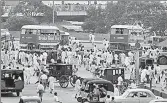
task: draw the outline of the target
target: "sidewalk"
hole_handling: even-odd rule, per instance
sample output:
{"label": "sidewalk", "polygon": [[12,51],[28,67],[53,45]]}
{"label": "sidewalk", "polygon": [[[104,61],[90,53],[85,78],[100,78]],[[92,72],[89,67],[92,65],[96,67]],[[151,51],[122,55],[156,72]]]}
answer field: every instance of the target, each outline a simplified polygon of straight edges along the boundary
{"label": "sidewalk", "polygon": [[[151,90],[156,96],[160,96],[164,98],[167,98],[167,89],[166,87],[164,91],[161,90],[161,85],[160,84],[156,84],[154,87],[153,86]],[[150,84],[146,84],[145,87],[146,89],[150,89]]]}

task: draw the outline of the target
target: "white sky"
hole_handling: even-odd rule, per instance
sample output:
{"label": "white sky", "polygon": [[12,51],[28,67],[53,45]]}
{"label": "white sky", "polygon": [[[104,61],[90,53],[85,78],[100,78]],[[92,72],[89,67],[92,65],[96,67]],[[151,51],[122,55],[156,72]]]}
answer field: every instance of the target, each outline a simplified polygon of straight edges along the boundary
{"label": "white sky", "polygon": [[[67,3],[71,3],[78,4],[76,3],[83,4],[88,4],[88,1],[64,1],[65,5]],[[48,4],[52,4],[54,2],[52,1],[43,1],[43,3],[47,5]],[[98,4],[106,4],[108,2],[106,1],[97,1]],[[63,2],[59,1],[55,1],[55,4],[61,4]],[[91,4],[95,3],[93,2],[95,1],[91,1]]]}

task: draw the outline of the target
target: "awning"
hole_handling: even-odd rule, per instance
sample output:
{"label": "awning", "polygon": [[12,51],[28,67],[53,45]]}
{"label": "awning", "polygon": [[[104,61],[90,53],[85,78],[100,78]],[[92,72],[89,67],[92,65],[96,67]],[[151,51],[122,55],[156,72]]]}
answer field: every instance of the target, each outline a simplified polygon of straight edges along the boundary
{"label": "awning", "polygon": [[38,43],[41,45],[45,45],[50,46],[48,45],[55,46],[60,43]]}
{"label": "awning", "polygon": [[135,43],[129,43],[130,46],[135,46]]}
{"label": "awning", "polygon": [[25,47],[29,44],[20,44],[20,46]]}
{"label": "awning", "polygon": [[163,41],[156,45],[157,46],[163,47],[167,47],[167,39],[164,41]]}

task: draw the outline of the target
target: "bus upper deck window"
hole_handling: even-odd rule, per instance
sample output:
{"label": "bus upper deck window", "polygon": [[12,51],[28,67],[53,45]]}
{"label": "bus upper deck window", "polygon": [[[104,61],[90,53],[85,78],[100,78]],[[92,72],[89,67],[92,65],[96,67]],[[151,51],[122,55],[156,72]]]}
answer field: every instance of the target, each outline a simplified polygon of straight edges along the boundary
{"label": "bus upper deck window", "polygon": [[33,34],[37,34],[37,30],[33,29],[35,30],[32,30]]}
{"label": "bus upper deck window", "polygon": [[40,30],[37,30],[37,35],[40,35]]}
{"label": "bus upper deck window", "polygon": [[21,34],[26,34],[26,29],[22,29]]}

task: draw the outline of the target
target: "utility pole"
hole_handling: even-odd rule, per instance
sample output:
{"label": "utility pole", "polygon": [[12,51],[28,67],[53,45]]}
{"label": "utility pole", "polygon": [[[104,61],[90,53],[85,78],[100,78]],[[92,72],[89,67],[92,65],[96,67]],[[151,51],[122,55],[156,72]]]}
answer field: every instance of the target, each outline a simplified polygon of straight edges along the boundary
{"label": "utility pole", "polygon": [[54,25],[55,17],[54,19],[55,15],[55,7],[54,0],[53,1],[53,23]]}
{"label": "utility pole", "polygon": [[140,81],[139,70],[139,50],[141,46],[139,42],[138,44],[138,40],[135,45],[136,49],[137,49],[135,55],[136,53],[135,58],[135,64],[136,68],[135,66],[136,70],[136,77],[137,83],[135,84],[139,85]]}

